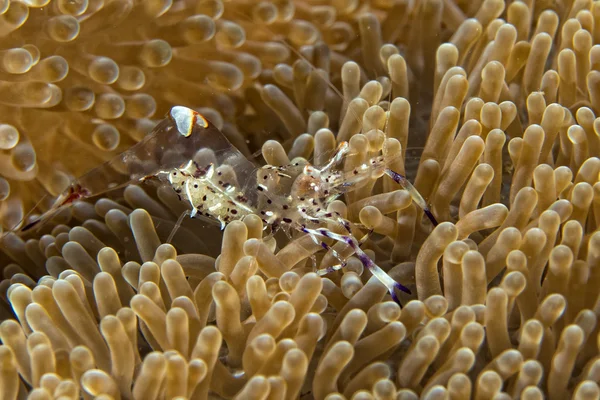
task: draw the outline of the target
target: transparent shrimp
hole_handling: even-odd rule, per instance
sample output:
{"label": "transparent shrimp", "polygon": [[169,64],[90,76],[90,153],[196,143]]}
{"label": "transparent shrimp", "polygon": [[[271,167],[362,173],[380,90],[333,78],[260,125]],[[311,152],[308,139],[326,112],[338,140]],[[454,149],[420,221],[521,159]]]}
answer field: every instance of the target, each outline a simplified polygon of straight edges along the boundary
{"label": "transparent shrimp", "polygon": [[[175,106],[146,138],[125,152],[73,181],[67,190],[57,198],[53,206],[38,219],[22,228],[23,232],[51,218],[55,213],[76,201],[86,199],[129,184],[150,181],[154,181],[171,186],[181,200],[189,205],[187,216],[208,218],[219,223],[223,229],[232,221],[251,214],[260,215],[266,230],[274,233],[281,229],[288,233],[293,230],[308,234],[314,242],[333,254],[341,264],[318,272],[322,274],[345,267],[344,258],[320,238],[331,239],[349,246],[364,266],[387,287],[394,300],[398,301],[396,290],[411,293],[408,289],[395,281],[366,255],[360,247],[365,238],[359,240],[352,234],[352,227],[357,225],[328,210],[331,203],[342,195],[355,190],[373,179],[386,175],[407,189],[417,204],[422,207],[433,224],[437,224],[423,199],[405,177],[389,169],[383,156],[373,157],[360,166],[347,171],[340,165],[349,154],[349,145],[345,142],[340,144],[337,151],[325,165],[318,168],[306,162],[285,166],[265,166],[258,168],[233,146],[219,130],[201,115],[187,107]],[[341,235],[322,226],[329,222],[341,225],[347,233]],[[177,222],[176,229],[186,214]],[[291,184],[284,184],[282,180],[288,180]]]}

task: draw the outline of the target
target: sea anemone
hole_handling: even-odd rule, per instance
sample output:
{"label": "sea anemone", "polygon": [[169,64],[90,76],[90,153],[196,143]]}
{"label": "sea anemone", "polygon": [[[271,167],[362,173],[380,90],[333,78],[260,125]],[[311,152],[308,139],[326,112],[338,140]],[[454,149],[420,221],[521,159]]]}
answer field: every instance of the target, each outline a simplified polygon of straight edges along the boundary
{"label": "sea anemone", "polygon": [[[278,0],[257,2],[244,0],[0,0],[0,207],[2,280],[0,284],[0,398],[63,399],[207,399],[507,399],[600,399],[600,117],[600,1],[428,0]],[[331,203],[330,209],[371,232],[362,248],[386,273],[413,291],[396,302],[342,242],[325,251],[306,234],[266,235],[259,215],[228,223],[221,236],[200,221],[184,220],[170,242],[169,237],[185,206],[168,186],[132,185],[75,204],[39,229],[23,235],[10,231],[40,214],[78,176],[140,141],[174,104],[201,111],[249,160],[282,167],[302,158],[323,166],[343,140],[351,150],[342,167],[349,171],[383,150],[391,170],[407,175],[440,223],[432,227],[406,190],[387,177],[378,177]],[[314,273],[337,264],[336,254],[348,260],[344,268],[323,276]]]}

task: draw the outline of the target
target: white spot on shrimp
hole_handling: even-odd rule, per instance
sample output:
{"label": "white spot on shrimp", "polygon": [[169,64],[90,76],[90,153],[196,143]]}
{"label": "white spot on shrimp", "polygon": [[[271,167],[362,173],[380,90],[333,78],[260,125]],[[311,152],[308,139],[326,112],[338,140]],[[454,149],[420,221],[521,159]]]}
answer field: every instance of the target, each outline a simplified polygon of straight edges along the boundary
{"label": "white spot on shrimp", "polygon": [[195,125],[204,128],[208,128],[208,121],[201,115],[193,110],[186,107],[180,106],[176,106],[171,109],[170,114],[174,121],[180,134],[185,137],[189,137],[191,134]]}
{"label": "white spot on shrimp", "polygon": [[217,203],[216,205],[209,207],[209,211],[212,212],[219,210],[222,206],[222,204],[221,203]]}

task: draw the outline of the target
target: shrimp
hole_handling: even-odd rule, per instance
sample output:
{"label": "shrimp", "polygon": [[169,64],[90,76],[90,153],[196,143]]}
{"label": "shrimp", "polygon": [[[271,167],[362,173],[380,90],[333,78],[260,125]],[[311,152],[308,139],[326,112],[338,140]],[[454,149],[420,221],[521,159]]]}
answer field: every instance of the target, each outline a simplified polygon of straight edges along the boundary
{"label": "shrimp", "polygon": [[[424,200],[406,178],[388,168],[383,156],[374,157],[358,167],[347,172],[338,166],[350,152],[348,143],[342,142],[333,156],[323,167],[318,168],[307,162],[284,166],[266,165],[258,168],[232,145],[222,133],[202,115],[191,109],[176,105],[145,139],[113,159],[78,178],[68,188],[41,217],[23,227],[19,232],[24,232],[50,219],[58,212],[78,200],[83,200],[129,184],[153,181],[170,186],[189,208],[176,225],[176,230],[184,216],[206,218],[218,222],[223,230],[231,221],[241,219],[250,214],[260,215],[265,229],[274,233],[283,228],[287,232],[293,230],[305,233],[318,245],[331,252],[340,261],[338,265],[317,271],[321,275],[343,268],[346,263],[339,253],[319,238],[331,239],[349,246],[364,266],[384,284],[395,301],[399,302],[396,290],[411,293],[406,287],[395,281],[373,261],[360,247],[364,239],[359,240],[351,233],[353,223],[328,210],[331,203],[342,195],[356,189],[372,179],[387,175],[405,188],[430,219],[433,225],[437,223]],[[283,179],[291,180],[290,190],[281,192],[272,183]],[[340,234],[323,227],[324,221],[341,225],[347,233]]]}

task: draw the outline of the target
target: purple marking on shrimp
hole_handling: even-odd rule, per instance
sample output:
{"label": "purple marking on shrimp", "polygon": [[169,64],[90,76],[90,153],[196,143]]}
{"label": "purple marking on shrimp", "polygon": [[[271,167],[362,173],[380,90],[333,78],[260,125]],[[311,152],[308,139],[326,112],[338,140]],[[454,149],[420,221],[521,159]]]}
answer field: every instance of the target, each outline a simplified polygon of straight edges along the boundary
{"label": "purple marking on shrimp", "polygon": [[[375,266],[373,262],[368,256],[367,254],[361,251],[355,253],[358,257],[362,264],[371,271],[374,267]],[[397,282],[394,283],[395,287],[400,290],[408,294],[411,294],[411,291],[409,289],[402,285]],[[395,296],[396,298],[393,300],[399,303],[395,294],[392,290],[390,290],[390,293],[394,299]]]}
{"label": "purple marking on shrimp", "polygon": [[[392,298],[395,303],[400,304],[400,301],[396,293],[394,292],[396,291],[393,291],[390,293]],[[398,286],[402,287],[401,285]],[[410,292],[409,293],[410,295]]]}
{"label": "purple marking on shrimp", "polygon": [[429,209],[423,209],[424,212],[430,220],[435,227],[436,225],[437,227],[438,223],[436,219]]}
{"label": "purple marking on shrimp", "polygon": [[422,208],[424,212],[434,226],[438,225],[437,221],[431,212],[425,201],[420,194],[412,184],[402,175],[390,169],[386,169],[386,174],[390,177],[397,183],[401,185],[405,190],[407,190],[417,205]]}

